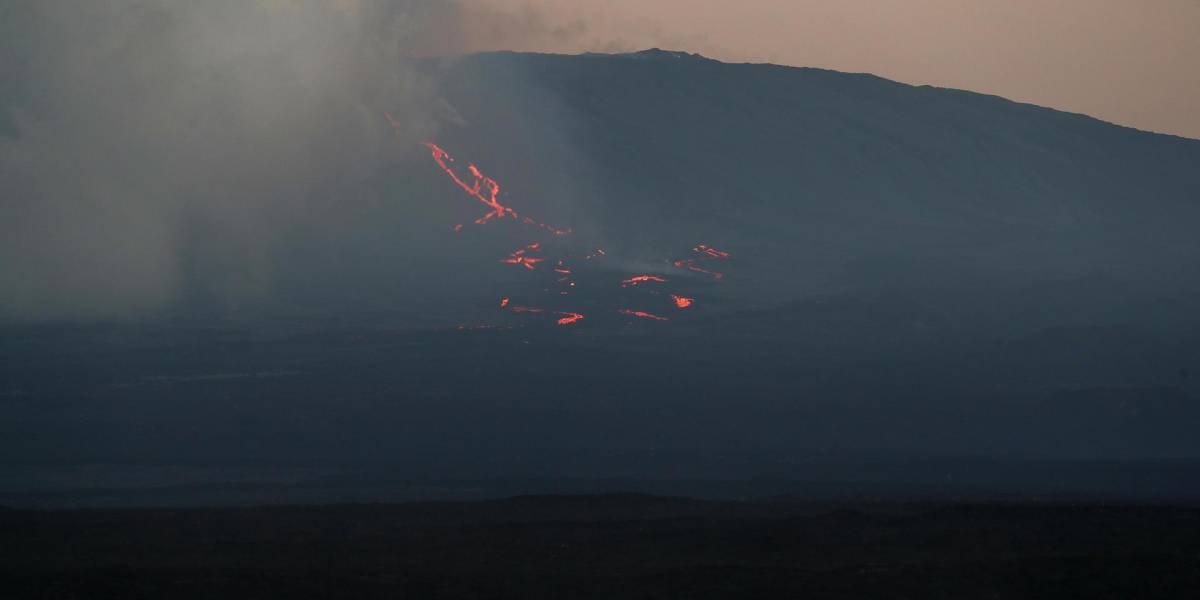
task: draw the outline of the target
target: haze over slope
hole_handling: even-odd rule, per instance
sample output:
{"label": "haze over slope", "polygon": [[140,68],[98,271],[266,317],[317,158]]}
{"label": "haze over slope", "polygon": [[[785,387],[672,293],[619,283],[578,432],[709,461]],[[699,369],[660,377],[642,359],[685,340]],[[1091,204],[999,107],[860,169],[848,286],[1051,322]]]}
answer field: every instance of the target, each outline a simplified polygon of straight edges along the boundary
{"label": "haze over slope", "polygon": [[[90,327],[12,326],[3,343],[4,453],[15,461],[278,461],[395,462],[395,473],[416,476],[813,476],[797,466],[816,456],[1011,456],[1089,459],[1200,457],[1193,431],[1199,425],[1200,301],[1200,141],[1145,133],[1074,115],[960,91],[908,86],[870,76],[762,65],[733,65],[667,51],[567,56],[497,53],[418,62],[413,70],[436,91],[436,143],[500,181],[507,205],[573,231],[563,242],[609,253],[580,276],[580,294],[549,298],[535,272],[498,262],[517,246],[543,239],[509,219],[474,226],[480,205],[449,180],[422,147],[344,188],[328,220],[304,220],[263,262],[276,265],[271,292],[240,317],[187,296],[164,312],[179,318]],[[668,278],[697,303],[659,323],[616,313],[634,300],[673,310],[665,296],[619,286],[623,278],[644,272]],[[588,315],[570,327],[498,308],[500,296],[538,300]],[[700,242],[730,252],[720,281],[672,265]],[[455,323],[513,328],[458,332]]]}

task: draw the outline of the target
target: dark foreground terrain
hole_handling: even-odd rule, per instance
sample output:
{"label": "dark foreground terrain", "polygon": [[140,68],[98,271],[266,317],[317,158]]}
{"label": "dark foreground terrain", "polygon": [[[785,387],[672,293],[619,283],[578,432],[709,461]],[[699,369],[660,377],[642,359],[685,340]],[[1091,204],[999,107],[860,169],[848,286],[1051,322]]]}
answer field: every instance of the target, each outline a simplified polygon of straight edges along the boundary
{"label": "dark foreground terrain", "polygon": [[821,505],[783,501],[747,503],[627,496],[531,496],[491,502],[211,509],[40,511],[11,510],[0,512],[3,594],[9,598],[534,598],[749,597],[753,594],[811,598],[1118,598],[1193,597],[1200,588],[1200,507],[1156,505],[974,504],[919,504]]}

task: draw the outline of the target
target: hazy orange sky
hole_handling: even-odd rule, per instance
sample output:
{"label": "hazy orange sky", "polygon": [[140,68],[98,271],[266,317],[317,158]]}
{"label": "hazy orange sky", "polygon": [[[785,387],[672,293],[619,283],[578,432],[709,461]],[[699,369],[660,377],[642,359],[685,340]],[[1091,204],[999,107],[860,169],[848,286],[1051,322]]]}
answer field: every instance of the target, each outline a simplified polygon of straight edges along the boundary
{"label": "hazy orange sky", "polygon": [[697,52],[727,61],[767,62],[872,73],[898,81],[966,89],[1076,112],[1143,129],[1200,138],[1200,0],[481,0],[503,10],[508,26],[484,22],[478,27],[492,30],[486,44],[525,50],[572,52],[588,50],[627,50],[655,46]]}

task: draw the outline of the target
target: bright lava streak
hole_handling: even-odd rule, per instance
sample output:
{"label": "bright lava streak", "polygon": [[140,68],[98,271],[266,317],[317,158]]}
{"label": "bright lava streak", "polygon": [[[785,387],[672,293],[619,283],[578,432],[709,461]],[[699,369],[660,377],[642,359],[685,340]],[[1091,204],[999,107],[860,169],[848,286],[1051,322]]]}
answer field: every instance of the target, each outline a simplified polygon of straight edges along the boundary
{"label": "bright lava streak", "polygon": [[[494,219],[501,219],[508,216],[547,231],[556,236],[563,236],[571,233],[571,229],[561,229],[553,227],[527,216],[521,217],[513,208],[503,205],[499,199],[501,188],[498,182],[485,174],[474,164],[468,164],[468,169],[474,181],[469,184],[449,164],[455,161],[448,152],[433,142],[426,142],[425,146],[430,150],[432,158],[445,173],[463,190],[489,208],[489,212],[475,220],[476,224],[482,225]],[[386,114],[395,129],[398,125],[390,114]],[[456,232],[461,229],[456,227]]]}
{"label": "bright lava streak", "polygon": [[515,264],[524,266],[527,270],[534,270],[536,264],[544,261],[544,259],[521,256],[515,256],[500,260],[502,262],[508,264]]}
{"label": "bright lava streak", "polygon": [[672,294],[671,296],[676,305],[680,309],[685,309],[690,307],[694,303],[694,299],[677,295]]}
{"label": "bright lava streak", "polygon": [[664,283],[669,280],[657,276],[645,275],[639,275],[626,280],[622,281],[622,287],[635,286],[647,282],[655,282]]}
{"label": "bright lava streak", "polygon": [[695,252],[702,253],[712,258],[729,258],[729,253],[721,251],[703,244],[701,244],[693,249]]}
{"label": "bright lava streak", "polygon": [[721,251],[704,244],[700,244],[692,249],[699,256],[689,259],[683,259],[674,261],[674,266],[678,268],[691,270],[700,273],[708,275],[718,280],[724,277],[723,273],[700,267],[697,263],[710,260],[719,260],[726,259],[730,256],[728,252]]}
{"label": "bright lava streak", "polygon": [[667,321],[667,318],[641,311],[636,311],[628,309],[622,309],[617,311],[622,314],[633,316],[639,318],[661,321]]}
{"label": "bright lava streak", "polygon": [[584,319],[584,315],[578,313],[566,312],[556,312],[557,315],[563,315],[563,317],[557,320],[557,325],[562,326],[569,325]]}
{"label": "bright lava streak", "polygon": [[[485,175],[473,164],[468,164],[468,169],[474,178],[473,184],[467,184],[454,170],[448,163],[453,162],[453,158],[441,147],[431,142],[426,142],[426,146],[430,149],[432,157],[442,170],[461,188],[491,209],[488,213],[476,220],[476,224],[483,224],[494,218],[502,218],[507,215],[517,218],[517,213],[512,209],[501,204],[498,199],[500,191],[500,185],[493,179]],[[486,188],[487,195],[483,194]]]}
{"label": "bright lava streak", "polygon": [[545,261],[545,259],[532,257],[527,255],[528,252],[538,252],[541,248],[541,244],[535,242],[513,252],[507,258],[501,259],[501,263],[520,265],[529,270],[534,270],[537,264]]}

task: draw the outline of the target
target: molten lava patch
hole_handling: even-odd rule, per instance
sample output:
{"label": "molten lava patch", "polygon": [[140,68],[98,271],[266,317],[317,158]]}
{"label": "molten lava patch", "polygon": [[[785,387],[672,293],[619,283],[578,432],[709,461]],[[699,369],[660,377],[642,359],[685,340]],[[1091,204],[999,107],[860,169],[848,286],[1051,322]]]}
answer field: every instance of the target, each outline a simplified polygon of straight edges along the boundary
{"label": "molten lava patch", "polygon": [[681,309],[685,309],[690,307],[694,303],[694,299],[673,294],[672,293],[671,297],[675,304],[677,308]]}
{"label": "molten lava patch", "polygon": [[564,312],[557,312],[556,315],[562,315],[562,318],[558,319],[557,325],[563,326],[572,324],[584,319],[584,315],[578,313]]}

